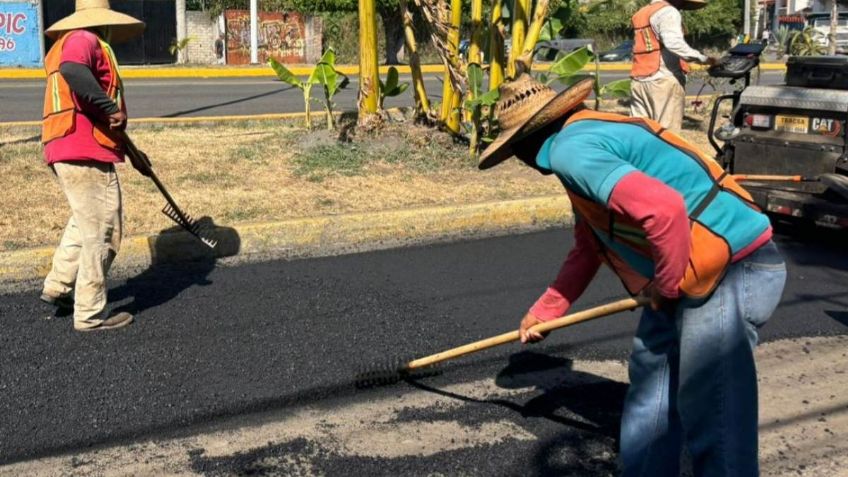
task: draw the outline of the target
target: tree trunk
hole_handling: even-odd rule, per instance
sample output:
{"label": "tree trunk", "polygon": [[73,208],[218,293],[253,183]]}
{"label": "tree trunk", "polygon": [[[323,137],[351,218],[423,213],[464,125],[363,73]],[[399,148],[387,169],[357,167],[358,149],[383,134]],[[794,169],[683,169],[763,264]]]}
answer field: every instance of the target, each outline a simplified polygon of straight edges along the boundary
{"label": "tree trunk", "polygon": [[[177,44],[187,37],[186,4],[186,0],[176,0],[175,4],[176,12],[176,22],[177,36],[176,40]],[[187,48],[182,48],[177,50],[177,63],[183,64],[187,62]]]}
{"label": "tree trunk", "polygon": [[837,47],[837,38],[838,16],[838,0],[832,0],[831,18],[830,25],[830,29],[828,47],[828,55],[835,55]]}
{"label": "tree trunk", "polygon": [[[449,73],[446,70],[443,91],[443,100],[440,116],[446,128],[452,133],[457,134],[460,132],[460,115],[458,109],[461,104],[461,91],[455,91],[451,82]],[[451,18],[450,16],[451,29],[448,35],[447,42],[450,56],[456,61],[458,58],[458,48],[462,15],[462,0],[451,0]]]}
{"label": "tree trunk", "polygon": [[402,13],[398,7],[393,9],[380,9],[379,11],[382,21],[385,35],[386,53],[386,65],[399,65],[403,57],[404,38],[403,21]]}
{"label": "tree trunk", "polygon": [[377,51],[376,20],[375,0],[359,0],[358,4],[359,8],[360,76],[360,86],[358,103],[359,109],[359,120],[363,121],[369,116],[377,112],[379,101],[379,85]]}

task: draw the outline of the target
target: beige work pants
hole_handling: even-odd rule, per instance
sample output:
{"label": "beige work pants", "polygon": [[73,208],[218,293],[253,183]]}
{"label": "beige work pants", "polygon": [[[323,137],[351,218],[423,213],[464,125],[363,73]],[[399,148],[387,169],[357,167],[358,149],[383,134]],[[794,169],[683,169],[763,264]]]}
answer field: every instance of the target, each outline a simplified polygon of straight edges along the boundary
{"label": "beige work pants", "polygon": [[120,184],[113,164],[94,161],[56,162],[52,167],[71,208],[71,215],[60,243],[54,254],[52,268],[45,281],[44,292],[53,296],[66,295],[74,290],[74,319],[76,328],[88,328],[96,326],[103,321],[106,304],[106,275],[119,249],[122,235],[122,213]]}
{"label": "beige work pants", "polygon": [[685,90],[678,80],[672,76],[667,76],[651,81],[631,81],[631,117],[646,117],[657,121],[666,129],[679,134],[682,128],[685,100]]}

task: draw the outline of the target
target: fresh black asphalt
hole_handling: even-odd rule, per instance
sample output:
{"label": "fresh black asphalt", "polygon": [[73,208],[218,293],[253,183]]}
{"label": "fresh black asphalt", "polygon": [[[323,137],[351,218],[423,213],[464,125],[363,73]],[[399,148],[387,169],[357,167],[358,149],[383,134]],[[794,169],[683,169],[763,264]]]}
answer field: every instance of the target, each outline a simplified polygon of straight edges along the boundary
{"label": "fresh black asphalt", "polygon": [[[556,332],[540,346],[509,345],[448,364],[441,376],[374,389],[357,389],[355,374],[395,358],[427,354],[515,328],[526,309],[554,276],[572,242],[568,229],[533,234],[309,260],[275,262],[216,268],[212,262],[150,269],[131,279],[113,282],[109,297],[120,307],[137,312],[137,322],[121,331],[84,334],[73,332],[71,318],[51,316],[53,310],[37,301],[36,291],[0,296],[0,464],[108,442],[126,442],[229,416],[317,403],[331,409],[347,402],[390,396],[415,387],[436,394],[444,384],[507,375],[529,368],[567,367],[572,359],[625,359],[638,314],[629,312]],[[489,402],[455,418],[471,423],[507,417],[537,421],[546,437],[530,456],[507,445],[476,454],[468,449],[446,452],[427,458],[407,458],[384,461],[331,455],[317,443],[299,440],[225,458],[206,458],[201,451],[192,457],[195,470],[209,474],[237,472],[245,462],[261,460],[266,454],[301,451],[310,455],[327,454],[325,472],[332,475],[342,469],[361,475],[423,475],[445,469],[465,469],[468,475],[512,474],[531,464],[533,475],[569,471],[568,462],[580,460],[582,470],[598,453],[613,452],[623,385],[604,381],[586,386],[580,394],[551,392],[521,405],[510,402]],[[848,331],[848,254],[844,253],[845,236],[818,233],[780,235],[778,241],[788,260],[790,279],[781,308],[763,332],[763,339],[844,334]],[[588,307],[623,297],[618,279],[603,271],[574,309]],[[608,461],[599,461],[598,470],[608,470]],[[510,451],[510,459],[491,459]]]}

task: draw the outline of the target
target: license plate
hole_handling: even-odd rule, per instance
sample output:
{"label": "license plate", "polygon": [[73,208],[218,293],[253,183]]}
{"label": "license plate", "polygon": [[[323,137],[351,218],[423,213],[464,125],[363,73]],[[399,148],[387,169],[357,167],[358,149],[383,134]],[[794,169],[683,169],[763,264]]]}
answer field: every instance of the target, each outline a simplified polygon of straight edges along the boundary
{"label": "license plate", "polygon": [[809,129],[809,117],[796,116],[778,115],[775,118],[775,130],[796,133],[806,134]]}

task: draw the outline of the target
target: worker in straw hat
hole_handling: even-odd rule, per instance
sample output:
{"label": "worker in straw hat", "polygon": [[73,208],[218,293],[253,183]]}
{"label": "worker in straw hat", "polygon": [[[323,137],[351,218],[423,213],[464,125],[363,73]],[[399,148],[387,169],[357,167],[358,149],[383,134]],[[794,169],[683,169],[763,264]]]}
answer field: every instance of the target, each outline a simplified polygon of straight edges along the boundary
{"label": "worker in straw hat", "polygon": [[625,399],[620,442],[624,476],[670,476],[679,474],[680,450],[685,443],[696,467],[695,475],[757,475],[757,384],[753,350],[757,342],[757,329],[769,319],[780,299],[786,276],[785,265],[773,241],[769,219],[752,203],[750,195],[705,154],[652,120],[587,110],[582,104],[593,89],[593,79],[582,80],[560,94],[525,74],[502,86],[496,112],[502,132],[482,154],[480,168],[487,169],[513,156],[544,174],[554,174],[564,186],[575,215],[574,244],[556,278],[519,323],[523,343],[544,339],[530,327],[565,314],[590,283],[603,263],[616,273],[629,293],[650,296],[651,306],[644,309],[635,337],[629,364],[630,386]]}
{"label": "worker in straw hat", "polygon": [[81,331],[114,329],[130,324],[134,318],[128,312],[111,313],[107,310],[106,275],[120,246],[122,230],[122,200],[115,164],[124,161],[124,148],[114,132],[126,128],[127,116],[122,83],[110,43],[125,41],[144,32],[144,23],[132,17],[112,11],[107,0],[77,0],[75,13],[59,21],[45,31],[55,43],[45,58],[47,77],[44,106],[42,136],[45,160],[54,173],[70,205],[71,215],[53,259],[52,268],[45,281],[41,299],[49,304],[74,310],[74,329]]}
{"label": "worker in straw hat", "polygon": [[631,116],[646,117],[658,121],[662,126],[675,132],[680,132],[684,113],[686,75],[689,71],[688,61],[714,65],[717,59],[706,56],[689,46],[685,40],[682,18],[679,10],[696,10],[706,6],[706,0],[652,0],[649,4],[640,9],[633,15],[631,20],[634,31],[633,62],[631,70]]}

